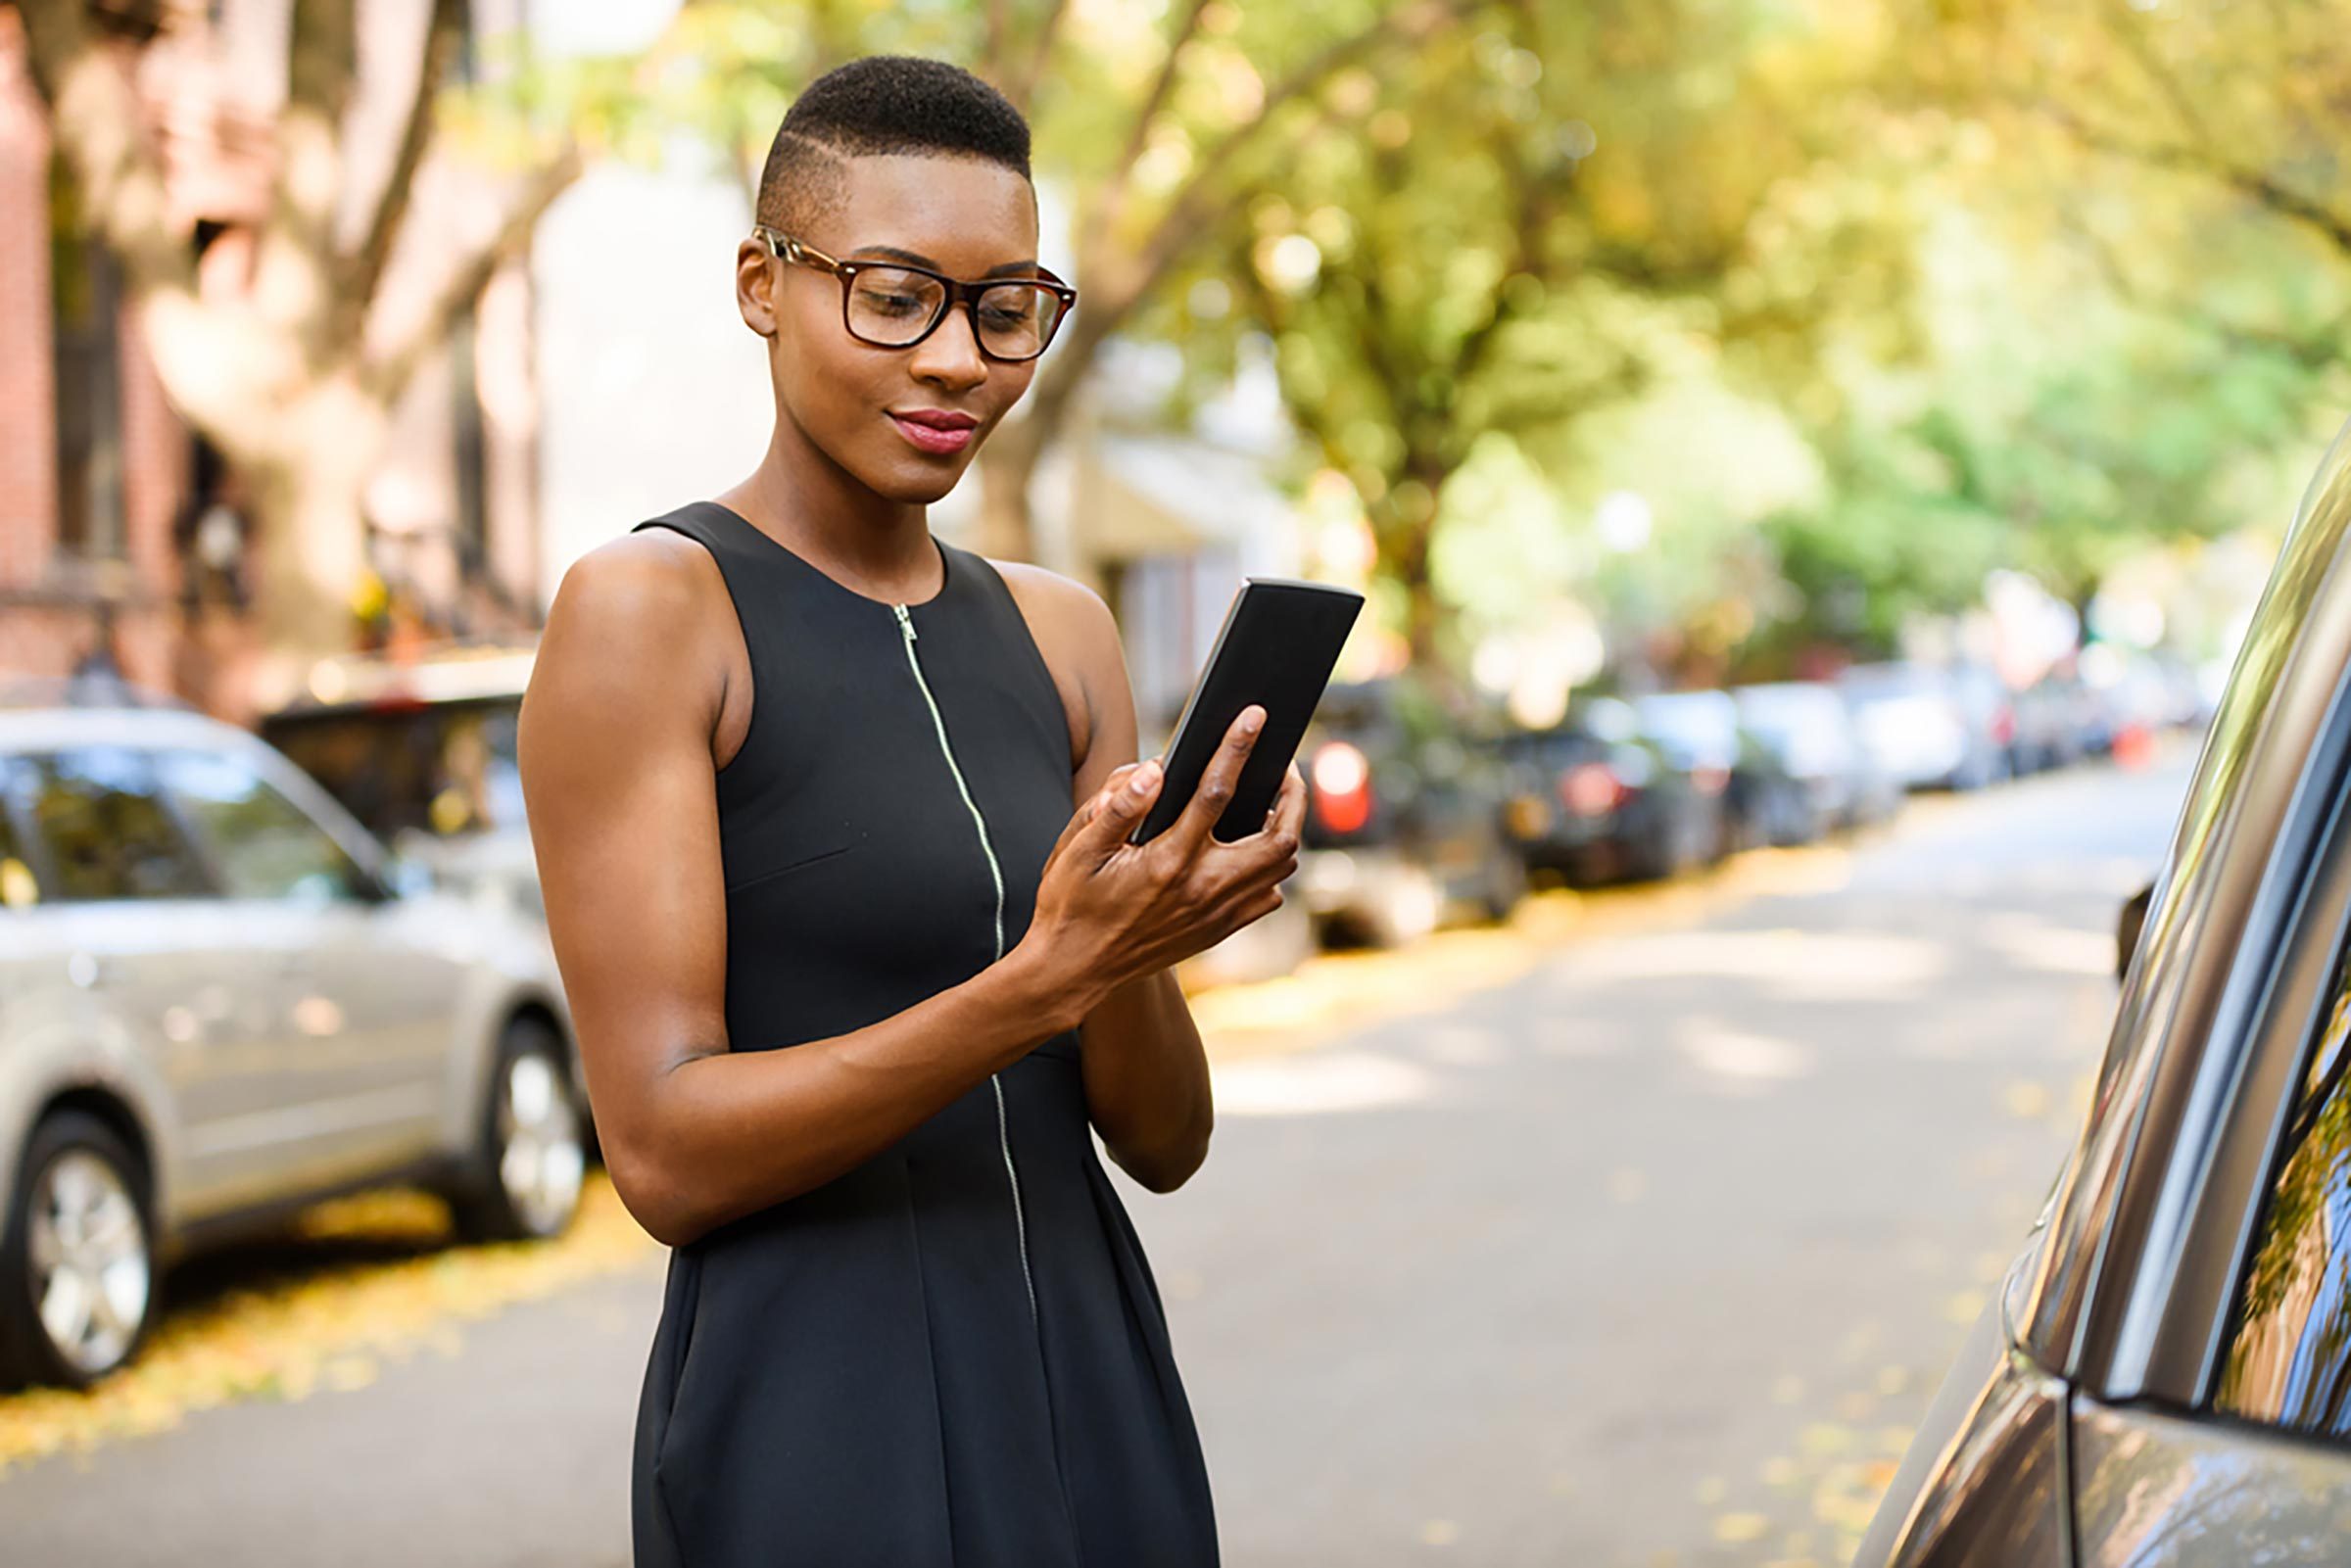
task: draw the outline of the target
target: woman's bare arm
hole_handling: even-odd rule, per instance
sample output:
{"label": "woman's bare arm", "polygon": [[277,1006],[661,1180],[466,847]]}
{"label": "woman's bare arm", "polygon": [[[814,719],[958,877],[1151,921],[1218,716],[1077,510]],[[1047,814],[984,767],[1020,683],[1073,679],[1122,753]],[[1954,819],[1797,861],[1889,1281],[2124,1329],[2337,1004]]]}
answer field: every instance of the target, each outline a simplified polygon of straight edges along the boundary
{"label": "woman's bare arm", "polygon": [[[1213,1096],[1205,1049],[1173,966],[1134,978],[1104,995],[1081,1022],[1081,1064],[1090,1118],[1113,1161],[1149,1190],[1165,1194],[1181,1185],[1205,1161],[1214,1125]],[[1073,776],[1074,808],[1080,809],[1137,760],[1138,724],[1119,628],[1106,602],[1081,584],[1063,585],[1064,623],[1091,715],[1084,753]]]}
{"label": "woman's bare arm", "polygon": [[712,745],[731,669],[743,668],[742,641],[716,563],[693,541],[651,530],[609,542],[573,564],[558,587],[520,714],[518,759],[552,938],[568,995],[605,1163],[624,1205],[656,1240],[682,1247],[714,1227],[824,1184],[886,1150],[979,1082],[1054,1033],[1077,1025],[1090,997],[1041,970],[1033,950],[1019,949],[981,974],[871,1026],[784,1049],[731,1053],[724,1019],[726,936]]}

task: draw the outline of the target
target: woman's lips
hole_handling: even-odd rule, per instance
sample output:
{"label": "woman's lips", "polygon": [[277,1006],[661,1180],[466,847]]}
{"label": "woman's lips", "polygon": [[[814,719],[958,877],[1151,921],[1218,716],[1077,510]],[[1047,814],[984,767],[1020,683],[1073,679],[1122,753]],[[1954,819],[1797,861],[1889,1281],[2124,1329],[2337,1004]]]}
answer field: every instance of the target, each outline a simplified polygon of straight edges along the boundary
{"label": "woman's lips", "polygon": [[929,453],[943,454],[958,451],[968,445],[977,428],[943,429],[913,422],[891,414],[890,418],[897,429],[912,445]]}

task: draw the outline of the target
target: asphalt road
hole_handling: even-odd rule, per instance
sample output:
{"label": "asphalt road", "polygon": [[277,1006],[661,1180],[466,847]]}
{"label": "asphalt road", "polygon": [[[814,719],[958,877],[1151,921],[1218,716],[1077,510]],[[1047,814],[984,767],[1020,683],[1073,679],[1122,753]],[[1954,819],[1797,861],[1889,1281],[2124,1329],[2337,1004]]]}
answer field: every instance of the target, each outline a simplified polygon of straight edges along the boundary
{"label": "asphalt road", "polygon": [[[1208,1451],[1231,1567],[1841,1563],[1991,1279],[2021,1238],[2068,1146],[2112,1010],[2111,918],[2163,851],[2185,780],[2180,762],[2146,775],[2083,772],[1922,806],[1890,835],[1808,860],[1789,885],[1678,927],[1571,941],[1506,984],[1354,1029],[1314,1049],[1221,1067],[1216,1151],[1191,1184],[1158,1198],[1117,1177],[1154,1259]],[[633,1407],[661,1286],[656,1253],[644,1262],[465,1325],[452,1354],[415,1354],[355,1390],[200,1411],[175,1430],[32,1462],[0,1475],[0,1558],[14,1568],[216,1564],[617,1568],[627,1562],[626,1466]]]}

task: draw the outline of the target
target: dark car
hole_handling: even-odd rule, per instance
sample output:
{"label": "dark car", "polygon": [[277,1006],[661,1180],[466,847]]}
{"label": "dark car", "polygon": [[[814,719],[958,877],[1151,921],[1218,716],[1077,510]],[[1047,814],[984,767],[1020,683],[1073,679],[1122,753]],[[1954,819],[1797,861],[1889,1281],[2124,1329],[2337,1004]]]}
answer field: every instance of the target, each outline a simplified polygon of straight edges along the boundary
{"label": "dark car", "polygon": [[1805,781],[1797,776],[1777,749],[1741,722],[1737,702],[1724,690],[1697,690],[1644,695],[1633,704],[1644,731],[1704,793],[1721,793],[1723,848],[1732,851],[1762,846],[1790,846],[1811,842],[1828,830],[1831,821]]}
{"label": "dark car", "polygon": [[1457,716],[1430,689],[1407,674],[1327,687],[1297,752],[1310,796],[1296,883],[1321,933],[1392,946],[1460,917],[1505,920],[1525,892],[1526,874],[1505,832],[1511,794],[1509,774],[1479,737],[1475,718]]}
{"label": "dark car", "polygon": [[2135,948],[2084,1132],[2036,1227],[1914,1439],[1856,1558],[1857,1565],[2315,1564],[2346,1561],[2345,1500],[2351,1499],[2351,428],[2328,453],[2286,541],[2207,736]]}
{"label": "dark car", "polygon": [[453,647],[409,663],[355,654],[323,664],[304,698],[262,717],[257,727],[264,738],[295,761],[373,832],[427,865],[450,885],[478,884],[506,896],[529,913],[543,912],[516,762],[517,716],[534,658],[533,650],[508,646]]}
{"label": "dark car", "polygon": [[1724,780],[1685,772],[1657,741],[1643,735],[1633,707],[1620,699],[1602,696],[1575,702],[1560,722],[1545,729],[1506,733],[1491,742],[1515,775],[1517,795],[1540,802],[1541,812],[1522,812],[1511,820],[1512,835],[1526,867],[1579,884],[1670,877],[1703,865],[1722,852]]}

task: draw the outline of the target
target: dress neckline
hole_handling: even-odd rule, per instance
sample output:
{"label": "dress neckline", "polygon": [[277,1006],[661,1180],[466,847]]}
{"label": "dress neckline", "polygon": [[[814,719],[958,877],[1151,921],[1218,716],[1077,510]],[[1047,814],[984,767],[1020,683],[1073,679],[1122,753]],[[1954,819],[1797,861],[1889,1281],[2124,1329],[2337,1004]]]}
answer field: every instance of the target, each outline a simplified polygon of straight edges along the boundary
{"label": "dress neckline", "polygon": [[926,530],[941,562],[941,586],[934,594],[922,600],[906,601],[880,598],[852,588],[837,579],[726,504],[714,500],[705,502],[743,528],[841,594],[887,610],[893,610],[901,604],[910,612],[927,608],[943,600],[954,586],[955,574],[951,554],[943,541]]}

